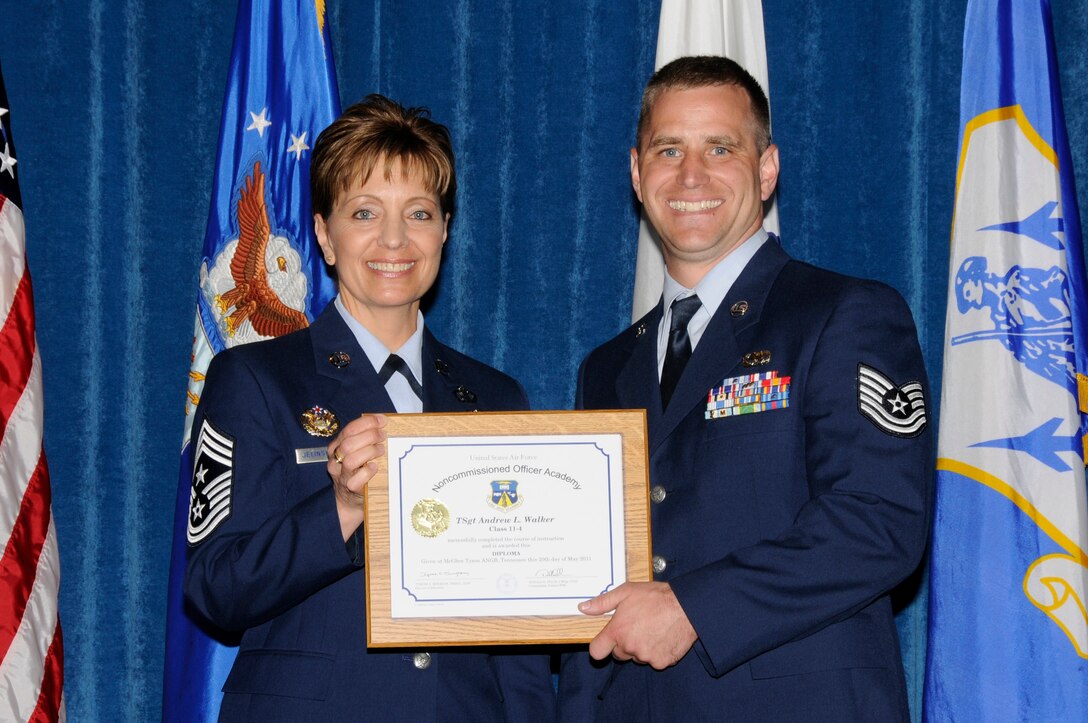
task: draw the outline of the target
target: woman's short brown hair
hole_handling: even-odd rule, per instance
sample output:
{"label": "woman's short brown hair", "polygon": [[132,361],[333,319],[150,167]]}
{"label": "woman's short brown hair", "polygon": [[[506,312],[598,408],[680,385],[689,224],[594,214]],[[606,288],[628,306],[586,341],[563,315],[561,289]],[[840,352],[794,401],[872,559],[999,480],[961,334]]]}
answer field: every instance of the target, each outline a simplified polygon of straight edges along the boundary
{"label": "woman's short brown hair", "polygon": [[384,175],[389,180],[398,161],[408,174],[421,178],[424,184],[439,197],[442,210],[452,214],[456,189],[455,162],[448,128],[430,119],[430,111],[425,108],[405,108],[395,101],[378,94],[370,94],[362,101],[351,106],[319,135],[315,143],[310,170],[311,203],[314,212],[327,219],[337,198],[355,182],[366,183],[380,160],[384,158]]}

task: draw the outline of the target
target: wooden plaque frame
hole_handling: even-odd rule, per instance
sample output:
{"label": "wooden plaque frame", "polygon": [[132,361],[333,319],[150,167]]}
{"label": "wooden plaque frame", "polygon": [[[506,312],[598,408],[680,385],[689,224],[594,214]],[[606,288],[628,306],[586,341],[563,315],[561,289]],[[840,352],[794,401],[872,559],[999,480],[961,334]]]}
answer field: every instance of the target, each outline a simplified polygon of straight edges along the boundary
{"label": "wooden plaque frame", "polygon": [[[553,616],[501,616],[422,618],[392,618],[391,595],[388,458],[378,459],[379,469],[365,489],[366,604],[368,648],[585,643],[593,638],[608,621],[608,616],[561,615]],[[626,579],[632,582],[652,580],[648,492],[647,428],[645,410],[600,411],[482,412],[467,413],[387,415],[386,437],[509,436],[583,434],[617,434],[621,435],[624,499]]]}

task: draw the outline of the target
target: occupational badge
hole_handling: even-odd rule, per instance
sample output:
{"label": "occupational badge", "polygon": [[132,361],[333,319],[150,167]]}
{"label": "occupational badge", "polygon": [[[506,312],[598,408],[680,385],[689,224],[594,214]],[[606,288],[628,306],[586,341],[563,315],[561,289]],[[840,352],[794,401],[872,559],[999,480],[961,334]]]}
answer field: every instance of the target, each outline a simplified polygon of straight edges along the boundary
{"label": "occupational badge", "polygon": [[714,419],[789,407],[790,376],[783,377],[776,371],[731,377],[724,379],[721,386],[711,388],[708,393],[705,419]]}
{"label": "occupational badge", "polygon": [[450,513],[447,507],[440,501],[433,499],[422,499],[414,505],[411,511],[411,520],[413,529],[421,536],[431,538],[436,537],[448,529],[450,522]]}
{"label": "occupational badge", "polygon": [[187,531],[187,541],[189,545],[197,545],[205,539],[220,525],[232,515],[232,494],[234,438],[218,430],[205,417],[198,434],[194,461]]}
{"label": "occupational badge", "polygon": [[771,362],[771,352],[767,349],[746,353],[742,358],[742,362],[743,366],[748,367],[762,366]]}
{"label": "occupational badge", "polygon": [[489,506],[502,511],[506,511],[518,507],[523,501],[518,492],[518,482],[515,480],[495,480],[490,483],[491,489],[491,495],[488,501]]}
{"label": "occupational badge", "polygon": [[300,421],[304,430],[312,436],[325,438],[334,436],[340,430],[340,424],[335,414],[320,406],[316,405],[300,413]]}
{"label": "occupational badge", "polygon": [[918,436],[925,429],[927,421],[923,390],[920,382],[914,381],[898,386],[890,379],[879,371],[860,362],[858,368],[858,408],[860,413],[867,418],[880,430],[890,435],[908,438]]}

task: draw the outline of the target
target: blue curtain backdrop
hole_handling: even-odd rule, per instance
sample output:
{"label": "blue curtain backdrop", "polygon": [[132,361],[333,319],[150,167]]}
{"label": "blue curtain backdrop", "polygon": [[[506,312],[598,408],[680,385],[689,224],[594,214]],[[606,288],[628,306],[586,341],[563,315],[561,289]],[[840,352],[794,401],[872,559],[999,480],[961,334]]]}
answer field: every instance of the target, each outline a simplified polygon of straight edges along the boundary
{"label": "blue curtain backdrop", "polygon": [[[65,630],[68,710],[74,720],[153,720],[159,716],[166,582],[198,259],[203,236],[235,8],[226,0],[100,0],[75,3],[46,0],[5,4],[0,11],[0,47],[18,150],[46,391],[46,434],[63,568],[61,608]],[[428,323],[442,339],[521,378],[537,408],[569,408],[578,364],[585,352],[627,325],[635,256],[637,211],[629,186],[627,148],[632,144],[638,97],[654,60],[658,0],[566,0],[528,4],[490,0],[328,1],[341,94],[345,104],[375,90],[431,110],[453,130],[460,171],[459,207]],[[939,384],[957,134],[961,41],[966,0],[764,0],[775,136],[782,150],[781,217],[785,245],[796,256],[845,272],[882,279],[901,290],[914,310],[934,390]],[[1088,10],[1080,0],[1053,0],[1064,97],[1082,210],[1088,206]],[[910,686],[917,705],[924,654],[925,590],[915,582],[902,588],[900,622]]]}

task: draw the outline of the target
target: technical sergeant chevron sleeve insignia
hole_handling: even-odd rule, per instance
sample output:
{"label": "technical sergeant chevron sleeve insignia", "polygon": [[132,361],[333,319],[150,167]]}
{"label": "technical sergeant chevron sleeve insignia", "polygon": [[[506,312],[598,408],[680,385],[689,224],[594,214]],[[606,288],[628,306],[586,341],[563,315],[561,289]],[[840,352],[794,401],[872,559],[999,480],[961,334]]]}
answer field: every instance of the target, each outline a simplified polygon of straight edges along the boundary
{"label": "technical sergeant chevron sleeve insignia", "polygon": [[890,379],[879,371],[860,362],[858,368],[858,408],[860,413],[871,421],[879,429],[888,434],[901,437],[916,437],[925,429],[927,421],[923,389],[920,382],[914,381],[898,386]]}

